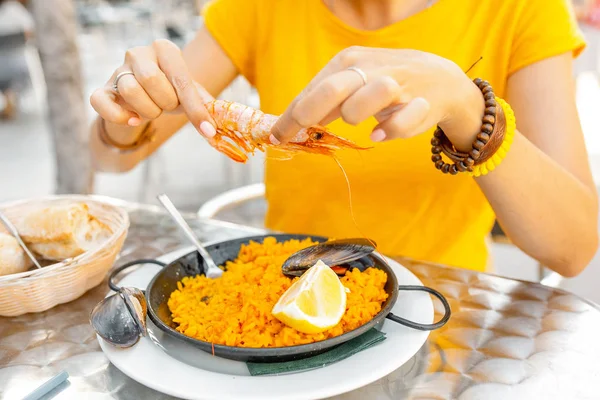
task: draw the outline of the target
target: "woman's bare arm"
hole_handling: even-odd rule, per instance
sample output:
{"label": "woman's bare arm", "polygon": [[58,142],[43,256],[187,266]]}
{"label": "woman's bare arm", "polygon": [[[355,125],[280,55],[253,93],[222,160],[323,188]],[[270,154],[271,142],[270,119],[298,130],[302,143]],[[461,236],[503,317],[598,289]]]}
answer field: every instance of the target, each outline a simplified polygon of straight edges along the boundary
{"label": "woman's bare arm", "polygon": [[515,113],[518,129],[514,142],[504,161],[494,172],[476,179],[495,211],[500,224],[513,242],[528,254],[565,276],[576,276],[590,261],[598,248],[598,201],[575,103],[575,87],[572,77],[572,58],[569,53],[544,60],[518,71],[509,78],[507,98]]}

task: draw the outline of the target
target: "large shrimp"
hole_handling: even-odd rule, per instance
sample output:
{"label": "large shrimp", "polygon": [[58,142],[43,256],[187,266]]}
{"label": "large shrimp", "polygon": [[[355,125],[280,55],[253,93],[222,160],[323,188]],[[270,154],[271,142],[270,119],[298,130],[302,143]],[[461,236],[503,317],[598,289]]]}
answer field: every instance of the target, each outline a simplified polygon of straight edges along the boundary
{"label": "large shrimp", "polygon": [[261,112],[261,111],[239,103],[220,100],[214,100],[205,104],[216,124],[217,135],[207,140],[213,147],[235,161],[245,163],[248,159],[247,153],[253,154],[256,149],[264,151],[267,146],[273,146],[281,150],[289,152],[303,152],[327,155],[331,155],[337,150],[345,148],[363,150],[368,148],[359,146],[353,142],[335,135],[322,126],[315,125],[301,130],[288,143],[275,146],[271,144],[269,138],[271,129],[279,117]]}

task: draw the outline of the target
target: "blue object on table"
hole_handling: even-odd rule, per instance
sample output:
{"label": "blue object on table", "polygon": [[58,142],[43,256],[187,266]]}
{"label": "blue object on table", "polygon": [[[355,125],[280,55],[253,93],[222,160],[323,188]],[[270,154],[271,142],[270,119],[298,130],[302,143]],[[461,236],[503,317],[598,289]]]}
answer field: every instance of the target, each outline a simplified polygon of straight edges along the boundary
{"label": "blue object on table", "polygon": [[23,400],[37,400],[51,391],[68,379],[69,376],[67,372],[63,370],[58,374],[47,381],[24,398]]}

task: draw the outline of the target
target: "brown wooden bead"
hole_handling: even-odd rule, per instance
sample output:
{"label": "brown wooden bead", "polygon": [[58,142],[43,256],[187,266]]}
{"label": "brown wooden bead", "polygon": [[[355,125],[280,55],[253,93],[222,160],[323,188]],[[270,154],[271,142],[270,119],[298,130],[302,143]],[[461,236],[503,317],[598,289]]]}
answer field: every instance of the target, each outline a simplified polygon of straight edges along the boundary
{"label": "brown wooden bead", "polygon": [[486,134],[490,134],[492,133],[494,128],[492,124],[483,124],[481,128],[481,132],[488,133]]}
{"label": "brown wooden bead", "polygon": [[483,123],[494,124],[495,122],[495,116],[489,115],[485,115],[483,118]]}
{"label": "brown wooden bead", "polygon": [[484,142],[482,143],[487,143],[489,141],[490,137],[490,135],[486,133],[482,132],[478,134],[477,137],[478,140]]}
{"label": "brown wooden bead", "polygon": [[[473,83],[481,90],[485,103],[484,117],[482,119],[481,129],[472,145],[472,149],[465,158],[465,153],[461,153],[455,150],[449,142],[441,128],[437,127],[431,140],[432,150],[432,159],[436,168],[440,170],[444,173],[449,173],[455,176],[459,172],[472,171],[475,163],[480,157],[485,156],[481,151],[492,139],[492,135],[494,132],[498,107],[493,87],[489,82],[480,78],[474,78]],[[454,164],[445,163],[442,159],[441,152],[443,152],[450,157]],[[501,118],[503,114],[499,114]]]}

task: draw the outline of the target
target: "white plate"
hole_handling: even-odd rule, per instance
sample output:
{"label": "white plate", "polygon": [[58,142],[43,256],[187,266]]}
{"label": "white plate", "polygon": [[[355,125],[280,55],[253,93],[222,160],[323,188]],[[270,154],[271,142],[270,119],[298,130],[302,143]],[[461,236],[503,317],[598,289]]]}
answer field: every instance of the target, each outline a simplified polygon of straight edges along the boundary
{"label": "white plate", "polygon": [[[345,393],[369,384],[389,374],[404,364],[418,351],[427,339],[429,332],[414,330],[387,319],[382,329],[386,334],[386,339],[378,344],[353,356],[323,368],[283,375],[250,376],[245,363],[216,357],[167,336],[154,326],[148,317],[149,336],[142,338],[134,347],[127,349],[118,349],[107,344],[98,336],[100,346],[110,361],[121,371],[134,380],[159,392],[186,399],[252,399],[269,400],[320,399]],[[434,316],[433,304],[428,294],[423,292],[400,292],[397,301],[392,310],[394,314],[423,323],[432,323]],[[160,267],[153,265],[146,265],[132,272],[121,281],[119,285],[145,288]],[[404,267],[392,260],[387,259],[400,284],[409,285],[422,285],[421,281]],[[164,262],[169,262],[194,250],[187,248],[165,255],[159,259]]]}

